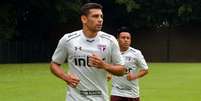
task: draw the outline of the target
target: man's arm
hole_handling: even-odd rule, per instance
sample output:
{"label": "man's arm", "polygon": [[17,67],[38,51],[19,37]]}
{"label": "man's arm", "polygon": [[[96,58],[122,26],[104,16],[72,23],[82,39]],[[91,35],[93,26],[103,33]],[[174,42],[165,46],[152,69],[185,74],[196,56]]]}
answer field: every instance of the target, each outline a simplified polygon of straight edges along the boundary
{"label": "man's arm", "polygon": [[104,64],[103,68],[110,73],[117,76],[123,76],[126,72],[127,70],[124,66],[120,65],[115,65],[104,63]]}
{"label": "man's arm", "polygon": [[117,65],[119,64],[113,65],[114,64],[109,64],[104,61],[98,56],[96,54],[92,54],[92,56],[89,56],[89,65],[92,65],[90,66],[95,67],[99,69],[103,69],[112,74],[117,76],[121,76],[125,74],[127,70],[123,65]]}
{"label": "man's arm", "polygon": [[51,72],[59,78],[65,81],[68,85],[72,87],[76,87],[80,80],[79,79],[76,75],[68,73],[67,75],[62,68],[59,66],[61,65],[54,62],[51,62],[50,67]]}
{"label": "man's arm", "polygon": [[148,75],[148,69],[142,69],[136,74],[135,74],[131,72],[128,73],[127,78],[129,80],[134,80],[142,77],[146,75],[147,73]]}

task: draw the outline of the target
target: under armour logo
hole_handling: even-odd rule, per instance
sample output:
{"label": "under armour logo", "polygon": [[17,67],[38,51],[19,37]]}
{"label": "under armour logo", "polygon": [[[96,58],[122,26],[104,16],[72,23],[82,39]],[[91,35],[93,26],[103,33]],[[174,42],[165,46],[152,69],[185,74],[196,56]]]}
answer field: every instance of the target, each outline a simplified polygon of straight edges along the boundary
{"label": "under armour logo", "polygon": [[83,47],[75,47],[76,52],[79,48],[80,52],[82,49],[82,48]]}

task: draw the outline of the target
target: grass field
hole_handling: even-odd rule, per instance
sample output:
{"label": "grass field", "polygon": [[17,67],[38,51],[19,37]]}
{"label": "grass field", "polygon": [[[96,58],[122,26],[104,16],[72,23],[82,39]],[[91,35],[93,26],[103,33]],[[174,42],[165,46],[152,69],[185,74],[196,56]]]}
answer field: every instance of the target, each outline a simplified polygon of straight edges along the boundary
{"label": "grass field", "polygon": [[[54,76],[50,73],[48,64],[0,64],[0,101],[64,101],[65,97],[65,83]],[[150,69],[150,73],[146,77],[141,79],[140,83],[141,89],[141,101],[201,101],[201,63],[150,63],[149,65]],[[111,87],[111,82],[107,84]]]}

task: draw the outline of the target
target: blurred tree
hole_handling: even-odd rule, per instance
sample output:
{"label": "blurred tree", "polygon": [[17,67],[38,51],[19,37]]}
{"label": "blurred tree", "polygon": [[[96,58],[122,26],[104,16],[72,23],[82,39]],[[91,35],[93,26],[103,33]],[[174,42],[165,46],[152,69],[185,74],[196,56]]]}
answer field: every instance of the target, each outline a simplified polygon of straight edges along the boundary
{"label": "blurred tree", "polygon": [[16,32],[15,34],[16,26],[16,12],[14,2],[10,0],[6,1],[2,1],[0,4],[0,39],[11,39],[14,35],[15,37]]}
{"label": "blurred tree", "polygon": [[22,38],[26,39],[31,36],[35,39],[46,39],[47,37],[47,35],[51,29],[54,29],[57,25],[65,23],[71,23],[76,21],[73,19],[77,18],[81,2],[80,0],[36,0],[21,0],[17,5],[17,23],[18,21],[17,29],[21,35]]}
{"label": "blurred tree", "polygon": [[[6,0],[0,2],[0,39],[14,39],[16,38],[22,40],[26,40],[24,39],[30,40],[30,38],[36,40],[47,39],[48,33],[55,29],[64,30],[67,26],[69,31],[71,29],[80,27],[79,14],[79,9],[82,4],[88,2],[98,2],[104,6],[104,16],[105,21],[104,24],[104,28],[111,29],[116,29],[116,27],[123,25],[129,26],[135,29],[148,28],[174,27],[185,25],[201,25],[201,1],[185,0],[151,0],[153,1],[147,0],[20,0],[16,2],[16,0]],[[60,27],[64,25],[65,27]],[[66,31],[60,32],[62,33]]]}
{"label": "blurred tree", "polygon": [[152,28],[169,27],[174,27],[184,25],[189,25],[200,24],[201,22],[201,14],[198,12],[201,12],[201,1],[183,0],[151,0],[153,1],[147,0],[115,0],[117,4],[124,5],[126,6],[128,14],[129,13],[130,13],[128,17],[126,18],[129,18],[130,22],[134,22],[131,25],[137,28],[146,28],[144,27]]}

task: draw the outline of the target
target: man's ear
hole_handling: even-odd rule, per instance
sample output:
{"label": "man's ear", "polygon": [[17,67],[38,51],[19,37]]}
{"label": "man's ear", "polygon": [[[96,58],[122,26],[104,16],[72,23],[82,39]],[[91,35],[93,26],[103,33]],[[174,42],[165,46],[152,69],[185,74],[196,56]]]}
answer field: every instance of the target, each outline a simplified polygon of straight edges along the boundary
{"label": "man's ear", "polygon": [[86,24],[87,20],[87,17],[84,15],[82,15],[81,18],[82,23],[85,24]]}

